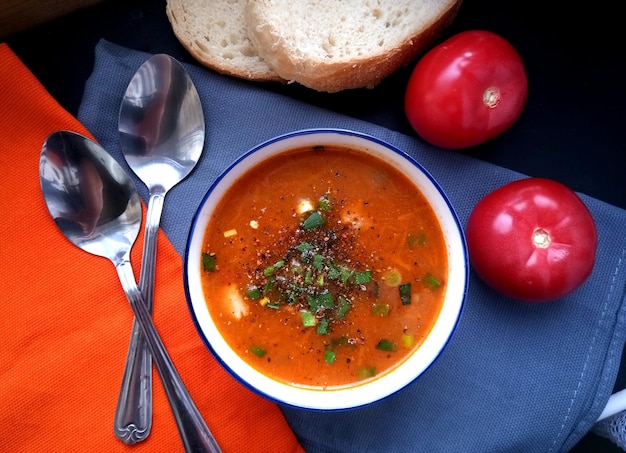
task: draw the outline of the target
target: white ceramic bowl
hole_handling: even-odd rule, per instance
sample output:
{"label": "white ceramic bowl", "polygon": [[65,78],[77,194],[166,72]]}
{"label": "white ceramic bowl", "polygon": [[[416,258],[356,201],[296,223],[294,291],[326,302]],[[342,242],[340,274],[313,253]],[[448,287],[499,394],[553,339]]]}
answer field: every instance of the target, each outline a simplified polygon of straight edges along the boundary
{"label": "white ceramic bowl", "polygon": [[[272,400],[299,408],[326,410],[340,410],[363,406],[382,399],[398,391],[424,373],[440,354],[452,336],[461,314],[468,283],[468,263],[466,245],[460,224],[449,201],[441,188],[430,174],[410,156],[391,145],[373,137],[358,132],[335,129],[313,129],[299,131],[280,136],[263,143],[244,154],[223,173],[210,188],[200,205],[193,221],[186,248],[184,268],[185,288],[190,311],[200,336],[215,357],[232,375],[246,386]],[[241,359],[220,334],[210,314],[205,301],[201,281],[201,260],[203,236],[212,211],[224,193],[232,183],[253,166],[267,158],[296,147],[313,145],[342,145],[354,148],[381,158],[395,167],[410,178],[431,203],[442,227],[447,245],[449,269],[445,299],[440,313],[430,333],[422,345],[399,366],[375,379],[338,389],[326,390],[297,387],[275,380],[261,373]]]}

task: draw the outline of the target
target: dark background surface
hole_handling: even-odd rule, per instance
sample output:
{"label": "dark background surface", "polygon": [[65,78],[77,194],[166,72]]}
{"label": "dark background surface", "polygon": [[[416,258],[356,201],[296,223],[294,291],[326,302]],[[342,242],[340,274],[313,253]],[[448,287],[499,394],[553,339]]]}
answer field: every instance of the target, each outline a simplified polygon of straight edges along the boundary
{"label": "dark background surface", "polygon": [[[626,40],[618,3],[555,0],[551,2],[527,1],[464,0],[457,19],[439,40],[464,30],[481,29],[493,31],[507,38],[519,52],[526,65],[529,81],[529,98],[521,117],[511,129],[492,141],[462,152],[486,161],[530,175],[555,179],[577,191],[626,209]],[[101,39],[148,53],[167,53],[184,62],[197,64],[176,39],[165,14],[165,0],[108,0],[99,5],[81,10],[43,25],[7,37],[5,41],[55,98],[71,113],[76,115],[81,100],[84,84],[92,69],[95,45]],[[254,84],[319,106],[378,124],[415,137],[404,115],[403,102],[404,90],[412,69],[411,65],[400,70],[373,90],[354,90],[332,94],[317,93],[297,85]],[[611,442],[589,433],[572,452],[622,452]]]}

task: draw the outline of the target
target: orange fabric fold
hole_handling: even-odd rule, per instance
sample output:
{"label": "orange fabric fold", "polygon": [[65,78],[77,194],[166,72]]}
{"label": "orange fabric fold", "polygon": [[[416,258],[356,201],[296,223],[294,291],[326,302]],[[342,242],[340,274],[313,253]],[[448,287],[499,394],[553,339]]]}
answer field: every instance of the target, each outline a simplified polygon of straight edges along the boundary
{"label": "orange fabric fold", "polygon": [[[175,452],[184,450],[156,370],[154,376],[154,412],[152,430],[148,439],[131,447],[124,444],[113,435],[113,419],[128,347],[133,316],[112,263],[78,249],[63,236],[50,217],[41,194],[38,171],[41,146],[48,135],[55,130],[66,129],[89,135],[87,130],[55,101],[6,44],[0,44],[0,259],[2,269],[0,285],[0,452]],[[182,259],[161,231],[159,235],[155,296],[155,324],[188,390],[224,452],[297,452],[302,450],[277,405],[251,392],[230,376],[213,358],[197,334],[187,308],[182,281]],[[133,249],[131,260],[138,278],[143,240],[142,232]]]}

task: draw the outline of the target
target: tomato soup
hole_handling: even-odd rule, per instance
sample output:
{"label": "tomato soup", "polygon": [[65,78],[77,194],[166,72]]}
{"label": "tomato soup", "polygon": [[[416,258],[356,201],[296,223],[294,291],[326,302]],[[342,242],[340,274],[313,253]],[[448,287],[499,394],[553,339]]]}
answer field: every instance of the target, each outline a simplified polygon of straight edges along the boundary
{"label": "tomato soup", "polygon": [[320,388],[341,387],[379,376],[402,362],[417,348],[430,332],[442,307],[447,281],[447,253],[443,234],[433,209],[423,195],[407,177],[386,162],[355,149],[336,146],[320,146],[294,149],[258,164],[237,180],[219,202],[204,234],[202,257],[202,284],[208,309],[222,335],[242,359],[264,374],[291,385]]}

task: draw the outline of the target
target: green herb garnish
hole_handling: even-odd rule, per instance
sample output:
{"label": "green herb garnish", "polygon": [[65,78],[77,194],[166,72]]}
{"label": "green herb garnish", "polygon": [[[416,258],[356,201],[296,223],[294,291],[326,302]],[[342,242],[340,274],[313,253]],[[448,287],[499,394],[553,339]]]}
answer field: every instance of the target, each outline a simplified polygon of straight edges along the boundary
{"label": "green herb garnish", "polygon": [[302,322],[304,327],[314,327],[316,324],[316,318],[311,312],[305,311],[301,313]]}
{"label": "green herb garnish", "polygon": [[[270,251],[262,255],[255,269],[246,295],[264,307],[279,310],[283,304],[289,304],[301,312],[302,323],[304,327],[316,327],[317,334],[328,335],[336,323],[345,318],[352,305],[350,298],[356,291],[363,291],[363,285],[368,284],[368,291],[376,294],[377,282],[373,280],[373,271],[358,267],[360,262],[354,267],[348,256],[347,249],[356,238],[340,226],[338,231],[330,220],[327,227],[323,213],[330,212],[334,206],[328,195],[323,195],[319,200],[317,211],[311,213],[294,232],[294,237],[287,234],[283,238],[290,246],[282,256],[277,256]],[[389,306],[383,305],[377,314],[384,316],[389,313]]]}
{"label": "green herb garnish", "polygon": [[336,317],[340,319],[344,318],[347,314],[351,307],[351,305],[347,298],[343,297],[344,296],[339,296],[338,298],[339,302],[339,306],[336,315]]}
{"label": "green herb garnish", "polygon": [[212,272],[216,270],[216,256],[215,254],[203,252],[202,255],[202,267],[204,271],[208,272]]}
{"label": "green herb garnish", "polygon": [[318,311],[320,306],[319,299],[319,298],[312,296],[307,296],[307,298],[306,299],[310,309],[314,313]]}
{"label": "green herb garnish", "polygon": [[330,325],[328,319],[324,317],[320,319],[317,330],[317,334],[320,335],[326,335],[328,334],[330,329]]}
{"label": "green herb garnish", "polygon": [[303,253],[306,252],[313,250],[314,246],[311,244],[307,242],[302,242],[296,246],[295,249],[298,251]]}
{"label": "green herb garnish", "polygon": [[409,246],[409,247],[413,247],[416,245],[425,246],[426,244],[426,235],[423,233],[416,235],[410,233],[410,234],[407,235],[407,242]]}
{"label": "green herb garnish", "polygon": [[264,357],[266,353],[266,350],[258,346],[253,346],[250,348],[250,352],[252,352],[252,353],[260,358]]}
{"label": "green herb garnish", "polygon": [[333,308],[335,307],[333,294],[329,292],[322,294],[318,296],[318,300],[320,305],[321,306],[328,309],[329,308]]}
{"label": "green herb garnish", "polygon": [[323,269],[324,265],[324,256],[319,254],[314,254],[313,256],[313,260],[312,264],[315,269],[319,270]]}
{"label": "green herb garnish", "polygon": [[376,371],[375,367],[365,367],[361,369],[360,368],[358,375],[359,379],[364,379],[373,377],[376,375]]}
{"label": "green herb garnish", "polygon": [[383,274],[385,284],[390,287],[396,287],[400,285],[402,281],[401,273],[396,269],[387,269]]}
{"label": "green herb garnish", "polygon": [[391,352],[396,351],[396,348],[392,341],[391,341],[387,339],[381,339],[378,343],[376,347],[376,349],[378,349],[384,351]]}
{"label": "green herb garnish", "polygon": [[328,195],[324,195],[319,199],[318,204],[318,209],[323,212],[327,212],[331,210],[332,205]]}
{"label": "green herb garnish", "polygon": [[383,316],[387,316],[389,315],[390,307],[388,304],[374,304],[372,308],[372,312],[374,315]]}
{"label": "green herb garnish", "polygon": [[436,278],[432,274],[428,273],[422,280],[425,286],[432,291],[436,290],[437,289],[442,285],[441,281]]}
{"label": "green herb garnish", "polygon": [[275,266],[267,266],[263,271],[264,276],[268,277],[274,275],[275,268],[273,267]]}
{"label": "green herb garnish", "polygon": [[411,296],[412,288],[411,283],[404,283],[399,286],[399,294],[403,305],[409,305],[411,302]]}
{"label": "green herb garnish", "polygon": [[319,212],[315,211],[303,222],[303,228],[306,230],[312,230],[320,227],[324,225],[325,221]]}
{"label": "green herb garnish", "polygon": [[256,300],[260,299],[262,295],[261,291],[258,287],[254,286],[249,286],[246,292],[246,296],[252,300]]}
{"label": "green herb garnish", "polygon": [[367,271],[357,272],[354,275],[354,280],[355,284],[359,285],[364,284],[371,282],[372,279],[371,274],[371,270],[365,270]]}

